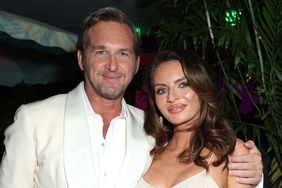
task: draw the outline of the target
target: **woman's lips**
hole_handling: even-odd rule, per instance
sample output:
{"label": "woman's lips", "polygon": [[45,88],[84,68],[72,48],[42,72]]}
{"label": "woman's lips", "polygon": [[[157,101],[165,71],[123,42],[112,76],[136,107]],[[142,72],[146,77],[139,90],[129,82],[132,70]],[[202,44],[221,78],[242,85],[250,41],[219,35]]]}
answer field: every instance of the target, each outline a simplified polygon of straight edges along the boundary
{"label": "woman's lips", "polygon": [[181,104],[173,104],[175,105],[171,105],[168,107],[168,111],[171,113],[177,113],[181,111],[185,108],[185,105]]}

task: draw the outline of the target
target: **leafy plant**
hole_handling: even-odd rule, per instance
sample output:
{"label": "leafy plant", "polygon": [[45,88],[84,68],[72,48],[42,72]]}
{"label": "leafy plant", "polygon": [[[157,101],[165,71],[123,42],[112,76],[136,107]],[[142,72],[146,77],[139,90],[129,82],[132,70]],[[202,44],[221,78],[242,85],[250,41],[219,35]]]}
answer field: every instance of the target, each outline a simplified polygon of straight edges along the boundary
{"label": "leafy plant", "polygon": [[223,104],[225,114],[230,120],[236,132],[245,139],[251,139],[256,142],[263,155],[264,161],[265,184],[269,184],[275,187],[282,187],[282,113],[281,109],[282,103],[282,55],[281,51],[282,33],[282,0],[264,0],[259,1],[247,0],[229,0],[224,1],[210,0],[193,0],[189,1],[183,0],[163,0],[159,2],[157,11],[152,15],[143,18],[142,30],[145,34],[154,36],[158,42],[159,49],[183,48],[188,49],[192,48],[200,53],[205,60],[210,63],[224,82],[221,93],[224,100]]}

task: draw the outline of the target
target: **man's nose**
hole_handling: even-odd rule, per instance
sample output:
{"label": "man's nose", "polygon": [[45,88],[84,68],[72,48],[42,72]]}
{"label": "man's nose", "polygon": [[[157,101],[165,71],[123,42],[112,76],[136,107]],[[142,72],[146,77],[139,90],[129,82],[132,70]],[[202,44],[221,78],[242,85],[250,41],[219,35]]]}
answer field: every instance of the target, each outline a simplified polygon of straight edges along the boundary
{"label": "man's nose", "polygon": [[108,64],[107,65],[108,70],[110,70],[112,72],[116,71],[118,68],[118,62],[115,56],[116,55],[110,55]]}

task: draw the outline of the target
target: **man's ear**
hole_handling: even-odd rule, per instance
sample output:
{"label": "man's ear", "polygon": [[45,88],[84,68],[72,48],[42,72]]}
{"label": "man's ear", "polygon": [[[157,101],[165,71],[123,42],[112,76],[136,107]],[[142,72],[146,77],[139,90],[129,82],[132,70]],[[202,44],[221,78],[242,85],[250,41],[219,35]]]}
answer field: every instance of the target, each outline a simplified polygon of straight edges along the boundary
{"label": "man's ear", "polygon": [[140,63],[140,56],[138,56],[138,58],[136,60],[136,68],[135,73],[136,75],[139,69]]}
{"label": "man's ear", "polygon": [[79,66],[82,71],[86,69],[85,68],[84,66],[85,66],[83,62],[83,52],[81,50],[77,50],[77,59]]}

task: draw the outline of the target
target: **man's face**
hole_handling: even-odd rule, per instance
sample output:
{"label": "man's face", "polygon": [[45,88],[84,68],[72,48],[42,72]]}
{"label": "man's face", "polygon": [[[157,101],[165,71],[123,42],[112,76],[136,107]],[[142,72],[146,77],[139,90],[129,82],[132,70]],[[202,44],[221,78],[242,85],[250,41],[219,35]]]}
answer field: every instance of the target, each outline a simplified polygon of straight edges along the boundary
{"label": "man's face", "polygon": [[97,96],[108,99],[115,99],[122,98],[125,91],[138,69],[139,63],[139,57],[137,58],[134,52],[133,40],[133,36],[128,26],[124,24],[122,24],[115,22],[110,21],[106,22],[99,22],[88,31],[89,44],[83,54],[78,50],[78,60],[81,70],[84,70],[85,82],[85,88],[88,95]]}

